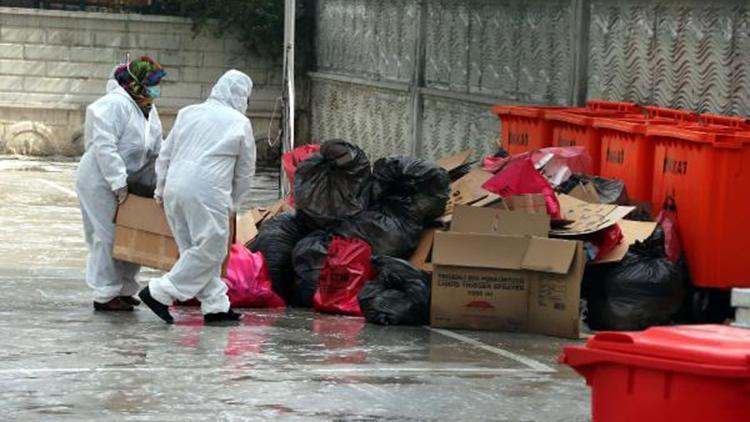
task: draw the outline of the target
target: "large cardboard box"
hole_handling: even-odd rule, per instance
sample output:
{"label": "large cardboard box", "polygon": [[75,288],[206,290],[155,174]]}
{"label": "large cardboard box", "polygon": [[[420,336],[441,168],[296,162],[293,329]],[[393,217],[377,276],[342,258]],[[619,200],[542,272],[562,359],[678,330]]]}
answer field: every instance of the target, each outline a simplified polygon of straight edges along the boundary
{"label": "large cardboard box", "polygon": [[[115,223],[115,239],[112,253],[113,257],[122,261],[135,263],[140,265],[165,271],[169,271],[176,262],[179,256],[179,251],[167,221],[163,208],[157,205],[153,199],[130,195],[127,200],[118,207]],[[231,216],[229,224],[230,228],[229,247],[235,242],[235,216]],[[222,271],[224,275],[226,268],[226,259]]]}
{"label": "large cardboard box", "polygon": [[549,216],[496,209],[459,206],[454,212],[451,231],[435,233],[432,261],[434,265],[431,312],[431,324],[436,327],[536,333],[569,338],[579,338],[579,311],[580,287],[585,265],[584,251],[581,242],[548,238],[550,223]]}

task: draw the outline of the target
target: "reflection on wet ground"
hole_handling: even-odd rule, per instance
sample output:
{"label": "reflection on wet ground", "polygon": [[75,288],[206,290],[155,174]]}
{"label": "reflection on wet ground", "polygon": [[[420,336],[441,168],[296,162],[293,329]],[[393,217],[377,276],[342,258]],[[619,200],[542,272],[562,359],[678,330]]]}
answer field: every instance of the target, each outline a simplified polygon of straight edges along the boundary
{"label": "reflection on wet ground", "polygon": [[[529,335],[432,330],[422,327],[383,327],[366,324],[361,319],[318,314],[303,310],[248,310],[242,325],[235,327],[204,327],[197,308],[176,309],[177,325],[166,326],[145,310],[124,314],[93,314],[82,274],[85,251],[77,203],[73,192],[75,164],[0,159],[0,351],[0,401],[3,405],[3,420],[241,420],[416,420],[576,421],[588,419],[588,393],[581,379],[555,363],[556,354],[565,341]],[[278,180],[274,169],[263,169],[256,180],[255,194],[248,203],[267,203],[275,198]],[[144,280],[157,273],[145,270]]]}

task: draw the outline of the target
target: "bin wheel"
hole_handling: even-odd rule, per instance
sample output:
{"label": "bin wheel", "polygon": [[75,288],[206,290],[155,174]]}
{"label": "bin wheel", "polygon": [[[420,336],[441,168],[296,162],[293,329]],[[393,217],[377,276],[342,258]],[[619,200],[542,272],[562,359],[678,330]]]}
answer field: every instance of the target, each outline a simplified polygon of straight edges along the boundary
{"label": "bin wheel", "polygon": [[699,288],[693,292],[692,296],[691,311],[692,321],[695,323],[705,323],[710,317],[710,307],[711,297],[710,290]]}
{"label": "bin wheel", "polygon": [[708,323],[719,324],[723,323],[728,319],[732,318],[733,310],[730,303],[731,291],[727,290],[703,288],[697,288],[693,291],[691,308],[692,318],[694,323]]}

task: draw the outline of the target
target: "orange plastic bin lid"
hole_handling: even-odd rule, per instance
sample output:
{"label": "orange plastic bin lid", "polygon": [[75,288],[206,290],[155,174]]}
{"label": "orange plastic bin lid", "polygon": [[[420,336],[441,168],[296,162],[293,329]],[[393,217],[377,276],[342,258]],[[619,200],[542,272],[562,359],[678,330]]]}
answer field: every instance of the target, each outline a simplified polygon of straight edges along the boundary
{"label": "orange plastic bin lid", "polygon": [[596,118],[606,118],[610,119],[627,118],[638,118],[638,115],[622,112],[606,110],[572,109],[571,110],[551,111],[546,113],[545,116],[548,120],[558,121],[580,126],[592,126]]}
{"label": "orange plastic bin lid", "polygon": [[739,148],[746,144],[750,143],[750,132],[737,130],[738,129],[715,125],[677,125],[671,126],[660,125],[648,127],[646,133],[650,136],[657,136],[676,139],[698,143],[711,144],[718,147],[735,148]]}
{"label": "orange plastic bin lid", "polygon": [[499,116],[513,116],[533,118],[544,118],[546,113],[552,111],[558,111],[568,109],[570,107],[550,106],[535,106],[529,105],[521,106],[497,105],[492,108],[494,113]]}
{"label": "orange plastic bin lid", "polygon": [[640,332],[604,332],[597,334],[587,342],[587,348],[618,353],[689,363],[718,366],[733,367],[747,367],[750,372],[750,330],[722,325],[694,325],[692,326],[657,327]]}

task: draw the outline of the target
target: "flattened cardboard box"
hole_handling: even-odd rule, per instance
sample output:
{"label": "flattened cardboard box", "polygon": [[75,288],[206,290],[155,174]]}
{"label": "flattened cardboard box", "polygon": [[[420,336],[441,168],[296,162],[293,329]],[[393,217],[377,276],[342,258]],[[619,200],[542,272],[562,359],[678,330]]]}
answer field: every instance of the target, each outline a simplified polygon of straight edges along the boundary
{"label": "flattened cardboard box", "polygon": [[536,333],[569,338],[579,338],[579,311],[580,289],[585,263],[583,248],[581,242],[547,238],[549,219],[546,215],[532,215],[506,210],[458,207],[454,216],[452,232],[436,232],[433,253],[434,269],[432,291],[431,324],[436,327]]}
{"label": "flattened cardboard box", "polygon": [[438,159],[435,163],[446,171],[450,172],[462,166],[467,162],[474,151],[473,149],[468,149],[451,156]]}
{"label": "flattened cardboard box", "polygon": [[[112,254],[115,259],[165,271],[169,271],[176,262],[179,256],[179,251],[168,224],[163,209],[157,205],[153,199],[130,195],[126,201],[119,206],[116,217],[115,226],[115,239]],[[229,248],[235,240],[235,219],[233,215],[230,219],[230,225]],[[227,260],[225,260],[221,274],[225,274]]]}
{"label": "flattened cardboard box", "polygon": [[568,195],[556,195],[560,203],[561,211],[564,219],[572,221],[573,223],[563,228],[553,230],[552,234],[556,236],[577,236],[594,233],[616,224],[636,208],[635,207],[606,204],[596,204],[583,201]]}

